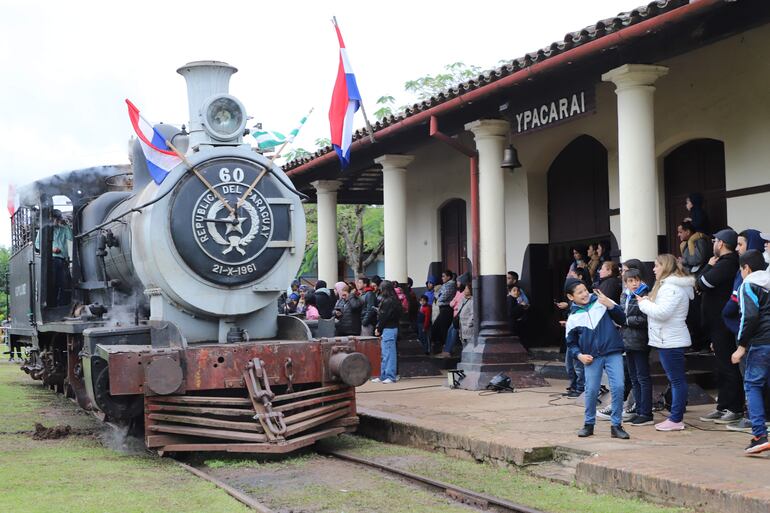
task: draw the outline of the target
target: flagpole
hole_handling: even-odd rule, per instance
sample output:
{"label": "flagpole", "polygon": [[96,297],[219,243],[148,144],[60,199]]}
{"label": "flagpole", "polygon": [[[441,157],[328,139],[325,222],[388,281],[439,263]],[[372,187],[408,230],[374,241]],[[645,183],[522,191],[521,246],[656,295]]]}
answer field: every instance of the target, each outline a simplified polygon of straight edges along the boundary
{"label": "flagpole", "polygon": [[360,106],[368,133],[369,138],[371,143],[374,144],[376,141],[373,134],[373,130],[371,125],[366,114],[364,107],[363,100],[360,101]]}
{"label": "flagpole", "polygon": [[[210,183],[206,179],[189,161],[183,153],[169,140],[164,137],[165,144],[184,162],[188,169],[193,171],[193,172],[207,188],[227,209],[234,218],[236,217],[236,211],[218,191],[212,187]],[[142,116],[140,112],[137,112],[142,120],[154,129],[153,125],[148,120]]]}
{"label": "flagpole", "polygon": [[314,110],[313,106],[296,129],[296,133],[289,138],[285,140],[283,144],[279,148],[270,158],[271,162],[278,158],[282,152],[289,143],[293,142],[295,138],[298,134],[300,129],[304,126],[304,124]]}

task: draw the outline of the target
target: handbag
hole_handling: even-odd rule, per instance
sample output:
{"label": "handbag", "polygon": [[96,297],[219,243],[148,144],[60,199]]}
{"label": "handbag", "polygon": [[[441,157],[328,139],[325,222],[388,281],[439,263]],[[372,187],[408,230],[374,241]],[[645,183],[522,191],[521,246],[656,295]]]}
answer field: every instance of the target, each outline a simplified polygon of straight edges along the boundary
{"label": "handbag", "polygon": [[457,313],[457,315],[453,317],[452,322],[453,327],[457,330],[461,329],[460,328],[460,314],[464,307],[469,301],[468,299],[465,299]]}

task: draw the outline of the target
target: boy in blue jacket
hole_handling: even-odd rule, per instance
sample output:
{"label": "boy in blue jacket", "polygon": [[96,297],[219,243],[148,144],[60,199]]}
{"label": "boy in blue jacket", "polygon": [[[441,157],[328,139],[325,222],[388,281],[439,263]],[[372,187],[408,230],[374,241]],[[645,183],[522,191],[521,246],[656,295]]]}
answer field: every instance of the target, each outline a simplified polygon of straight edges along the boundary
{"label": "boy in blue jacket", "polygon": [[756,250],[749,250],[742,255],[739,260],[740,269],[744,280],[738,291],[740,311],[740,317],[738,335],[738,347],[731,357],[732,363],[737,364],[744,355],[748,354],[744,377],[744,386],[748,407],[748,413],[752,426],[753,439],[745,450],[746,454],[756,454],[770,449],[770,445],[768,441],[763,392],[770,376],[770,274],[765,270],[767,266],[761,253]]}
{"label": "boy in blue jacket", "polygon": [[596,418],[596,403],[601,383],[602,371],[607,373],[612,397],[611,434],[613,438],[626,439],[630,438],[622,426],[622,420],[624,389],[623,353],[624,345],[618,326],[625,324],[626,318],[622,308],[598,290],[595,295],[590,293],[582,281],[575,279],[568,279],[565,284],[565,292],[569,300],[573,303],[566,326],[566,338],[567,350],[585,365],[585,415],[584,426],[578,433],[579,438],[593,435]]}

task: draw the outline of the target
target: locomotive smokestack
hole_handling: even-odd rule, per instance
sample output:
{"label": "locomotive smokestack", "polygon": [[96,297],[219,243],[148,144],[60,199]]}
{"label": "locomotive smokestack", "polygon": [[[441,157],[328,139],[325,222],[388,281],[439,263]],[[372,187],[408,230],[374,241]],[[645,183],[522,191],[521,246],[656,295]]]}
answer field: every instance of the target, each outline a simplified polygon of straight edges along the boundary
{"label": "locomotive smokestack", "polygon": [[204,118],[205,114],[202,110],[205,101],[215,95],[227,95],[229,91],[229,82],[231,75],[237,72],[237,68],[220,61],[193,61],[179,68],[177,72],[185,77],[188,91],[189,121],[190,142],[189,149],[197,145],[211,143],[211,139],[207,134],[204,128]]}

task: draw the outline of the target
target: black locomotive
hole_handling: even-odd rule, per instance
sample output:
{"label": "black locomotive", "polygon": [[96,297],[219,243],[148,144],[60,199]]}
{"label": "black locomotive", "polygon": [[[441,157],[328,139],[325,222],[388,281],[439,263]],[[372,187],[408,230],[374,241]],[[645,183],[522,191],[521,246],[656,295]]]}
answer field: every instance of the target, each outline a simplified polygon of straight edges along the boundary
{"label": "black locomotive", "polygon": [[243,141],[247,117],[243,105],[228,93],[229,78],[237,69],[217,61],[189,62],[177,71],[187,80],[190,115],[188,130],[161,124],[154,128],[184,159],[158,184],[152,177],[141,142],[133,141],[130,166],[107,166],[68,172],[35,182],[20,190],[20,207],[12,218],[12,254],[10,262],[11,338],[28,346],[28,356],[22,368],[33,377],[112,421],[142,426],[147,447],[163,451],[201,451],[286,452],[356,428],[355,387],[362,384],[379,365],[379,344],[372,337],[314,338],[303,320],[278,314],[276,301],[295,275],[304,256],[305,222],[300,196],[282,170]]}

